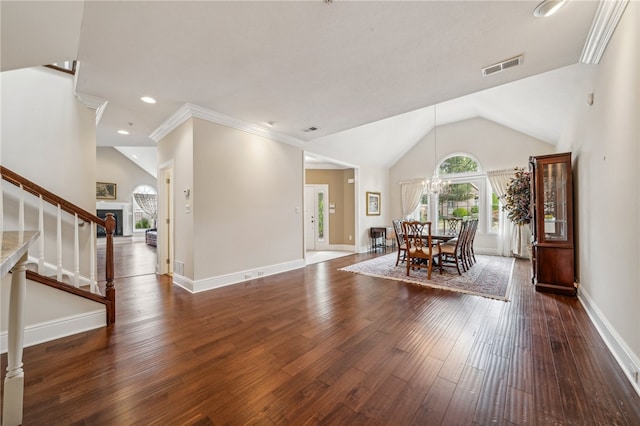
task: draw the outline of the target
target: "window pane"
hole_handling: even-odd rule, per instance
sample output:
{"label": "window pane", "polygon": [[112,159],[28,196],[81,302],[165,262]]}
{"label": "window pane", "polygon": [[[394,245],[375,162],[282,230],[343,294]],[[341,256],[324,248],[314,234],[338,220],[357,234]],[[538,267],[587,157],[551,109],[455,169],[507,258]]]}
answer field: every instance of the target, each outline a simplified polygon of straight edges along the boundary
{"label": "window pane", "polygon": [[443,234],[449,230],[445,230],[445,220],[453,218],[467,219],[479,216],[479,189],[477,185],[472,182],[456,183],[450,185],[446,193],[440,194],[438,208],[439,218],[437,230],[439,234]]}
{"label": "window pane", "polygon": [[496,193],[492,192],[491,216],[491,231],[498,232],[499,228],[499,214],[500,210],[499,199]]}
{"label": "window pane", "polygon": [[456,156],[447,159],[441,164],[438,170],[441,175],[445,175],[461,173],[474,172],[478,172],[478,164],[472,158],[464,156]]}
{"label": "window pane", "polygon": [[317,216],[318,238],[320,240],[324,240],[324,192],[318,192],[318,196],[317,205],[318,209]]}

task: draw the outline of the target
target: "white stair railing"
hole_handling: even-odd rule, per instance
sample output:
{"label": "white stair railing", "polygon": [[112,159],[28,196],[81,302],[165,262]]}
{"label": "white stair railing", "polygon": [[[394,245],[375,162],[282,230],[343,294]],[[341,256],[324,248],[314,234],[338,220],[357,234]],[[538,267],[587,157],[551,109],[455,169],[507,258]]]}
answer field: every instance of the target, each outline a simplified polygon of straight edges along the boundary
{"label": "white stair railing", "polygon": [[[37,212],[37,225],[40,235],[39,245],[33,247],[35,254],[30,262],[37,266],[38,273],[27,271],[30,279],[80,295],[105,304],[108,324],[115,323],[115,296],[113,254],[113,237],[115,230],[115,218],[110,214],[105,220],[69,202],[10,170],[0,165],[0,211],[3,211],[4,198],[7,194],[18,202],[17,221],[18,232],[25,233],[25,226],[35,227],[35,223],[25,224],[25,218],[36,217],[31,212]],[[104,293],[100,292],[96,275],[97,267],[96,247],[97,243],[97,226],[104,228],[106,232],[105,283]],[[4,180],[18,188],[18,192],[6,193],[2,186]],[[56,229],[45,229],[46,219],[45,215],[54,217]],[[49,250],[50,254],[45,251],[45,237],[49,242],[55,240],[55,250]],[[88,244],[89,258],[79,248],[85,245],[86,240]],[[6,225],[4,215],[0,215],[0,232]],[[65,258],[71,264],[71,268],[65,269],[63,262]],[[88,276],[82,276],[82,265],[86,265]],[[73,243],[70,235],[66,235],[71,226],[73,230]],[[54,209],[46,209],[50,204]],[[47,258],[54,261],[47,262]],[[67,282],[62,281],[67,277]]]}
{"label": "white stair railing", "polygon": [[[46,276],[48,271],[53,271],[57,281],[63,282],[67,276],[67,283],[77,288],[85,285],[93,294],[101,294],[97,284],[96,269],[96,252],[97,238],[96,234],[97,228],[95,222],[90,222],[90,228],[91,234],[89,244],[89,277],[82,277],[81,272],[80,229],[85,225],[85,221],[80,218],[75,212],[72,219],[73,227],[73,250],[72,254],[73,264],[71,271],[66,270],[63,263],[64,255],[64,233],[63,229],[65,223],[63,210],[61,205],[57,203],[55,212],[56,218],[56,243],[55,262],[47,263],[45,255],[45,200],[41,193],[37,198],[38,228],[40,234],[35,257],[32,257],[31,263],[37,264],[37,273]],[[20,183],[18,201],[18,231],[25,232],[25,210],[30,205],[26,198],[32,195]],[[4,195],[0,187],[0,194]],[[0,201],[4,197],[0,196]],[[2,200],[0,206],[2,208]]]}

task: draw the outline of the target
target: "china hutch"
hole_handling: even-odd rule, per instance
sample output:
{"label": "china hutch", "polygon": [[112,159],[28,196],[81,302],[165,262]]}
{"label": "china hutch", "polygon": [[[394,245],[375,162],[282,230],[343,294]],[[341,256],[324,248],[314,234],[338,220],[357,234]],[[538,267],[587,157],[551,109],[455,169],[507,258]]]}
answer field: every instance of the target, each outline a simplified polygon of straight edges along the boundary
{"label": "china hutch", "polygon": [[577,285],[575,281],[573,204],[573,197],[571,153],[556,154],[530,157],[531,184],[532,236],[532,247],[533,283],[538,291],[552,292],[569,295],[577,295]]}

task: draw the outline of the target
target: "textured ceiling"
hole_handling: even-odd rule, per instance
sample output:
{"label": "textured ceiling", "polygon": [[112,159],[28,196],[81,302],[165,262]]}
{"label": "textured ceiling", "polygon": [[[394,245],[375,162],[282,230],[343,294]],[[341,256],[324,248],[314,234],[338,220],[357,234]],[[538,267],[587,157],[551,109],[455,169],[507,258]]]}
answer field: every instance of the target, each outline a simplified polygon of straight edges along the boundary
{"label": "textured ceiling", "polygon": [[[428,107],[440,103],[438,123],[480,116],[554,143],[559,131],[554,110],[561,100],[543,107],[544,114],[529,114],[533,107],[539,113],[541,104],[568,94],[567,73],[552,71],[578,63],[598,3],[594,1],[571,1],[551,18],[535,18],[532,13],[539,1],[481,1],[367,2],[335,0],[329,4],[321,0],[280,2],[206,1],[128,2],[84,1],[79,19],[77,6],[66,19],[50,5],[42,9],[2,1],[2,70],[29,65],[31,52],[51,37],[47,16],[58,16],[55,25],[71,29],[67,37],[47,50],[47,58],[58,51],[59,60],[78,59],[80,63],[76,89],[78,93],[108,100],[97,130],[99,146],[155,146],[149,135],[186,102],[259,127],[274,121],[274,131],[301,141],[301,145],[323,151],[334,144],[337,151],[360,150],[358,133],[387,136],[377,142],[385,154],[379,165],[399,156],[431,128],[433,115]],[[523,65],[483,78],[481,68],[523,53]],[[21,34],[20,44],[5,55],[6,45],[13,34]],[[158,104],[148,106],[138,99],[145,94],[157,98]],[[132,134],[123,137],[115,132],[126,127]],[[317,132],[303,132],[308,126],[318,126]],[[10,22],[11,34],[5,34],[5,23]],[[542,75],[548,82],[526,77]],[[20,19],[32,22],[26,27],[21,26]]]}

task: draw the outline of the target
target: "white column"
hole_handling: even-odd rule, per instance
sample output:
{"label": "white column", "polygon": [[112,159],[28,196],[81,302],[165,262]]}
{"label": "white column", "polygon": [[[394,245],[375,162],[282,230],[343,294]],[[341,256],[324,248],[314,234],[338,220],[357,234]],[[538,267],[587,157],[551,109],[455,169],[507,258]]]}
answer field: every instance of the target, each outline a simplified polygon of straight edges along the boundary
{"label": "white column", "polygon": [[7,373],[4,384],[3,415],[3,426],[22,425],[24,384],[24,374],[22,361],[24,340],[24,309],[26,290],[26,265],[29,253],[25,253],[13,268],[10,293],[8,335],[8,360]]}

